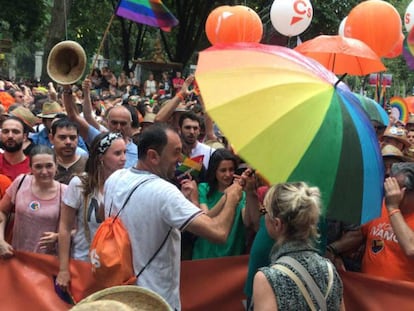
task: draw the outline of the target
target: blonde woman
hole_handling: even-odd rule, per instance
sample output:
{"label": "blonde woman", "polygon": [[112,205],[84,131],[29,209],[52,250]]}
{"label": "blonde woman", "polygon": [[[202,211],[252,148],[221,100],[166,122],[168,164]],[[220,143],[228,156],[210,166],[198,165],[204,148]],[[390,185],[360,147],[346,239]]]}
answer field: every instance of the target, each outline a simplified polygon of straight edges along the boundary
{"label": "blonde woman", "polygon": [[[314,240],[318,238],[317,227],[320,214],[320,192],[318,188],[309,186],[303,182],[277,184],[269,189],[264,200],[264,209],[266,228],[269,234],[276,242],[272,253],[271,266],[259,269],[255,276],[253,287],[253,298],[254,310],[344,310],[342,282],[337,272],[328,259],[321,257],[313,246]],[[307,301],[304,294],[295,281],[296,277],[302,284],[307,284],[305,274],[297,272],[302,268],[307,272],[317,285],[304,287],[309,296]],[[321,299],[317,300],[318,294],[313,294],[319,291]],[[311,291],[310,287],[314,287],[315,291]],[[321,306],[321,301],[326,307]]]}

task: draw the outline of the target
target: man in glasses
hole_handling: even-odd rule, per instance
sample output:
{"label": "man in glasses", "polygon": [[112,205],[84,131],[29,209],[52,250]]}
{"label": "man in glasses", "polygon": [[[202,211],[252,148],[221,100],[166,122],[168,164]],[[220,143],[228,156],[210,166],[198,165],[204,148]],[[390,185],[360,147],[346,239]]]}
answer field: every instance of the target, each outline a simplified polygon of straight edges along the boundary
{"label": "man in glasses", "polygon": [[[63,102],[69,118],[78,124],[80,133],[87,143],[90,144],[93,140],[102,130],[102,126],[93,118],[91,116],[92,107],[90,97],[90,91],[91,83],[89,79],[85,79],[82,85],[84,93],[84,102],[83,111],[85,118],[81,117],[76,109],[73,96],[69,85],[65,87],[63,94]],[[129,110],[123,106],[114,106],[107,111],[107,129],[103,128],[104,132],[106,129],[110,132],[118,132],[122,134],[127,146],[125,167],[131,167],[136,164],[138,156],[138,151],[137,147],[133,142],[131,138],[131,130],[132,116]]]}
{"label": "man in glasses", "polygon": [[20,106],[24,106],[25,102],[24,95],[21,91],[17,90],[15,91],[14,92],[13,96],[15,100],[15,104],[19,105]]}

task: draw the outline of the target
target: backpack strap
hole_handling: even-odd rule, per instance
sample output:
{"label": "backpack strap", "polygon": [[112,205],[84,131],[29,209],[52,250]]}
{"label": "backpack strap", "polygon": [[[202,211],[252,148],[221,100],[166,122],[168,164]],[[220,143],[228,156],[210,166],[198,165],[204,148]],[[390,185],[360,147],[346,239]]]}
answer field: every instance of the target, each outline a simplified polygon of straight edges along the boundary
{"label": "backpack strap", "polygon": [[88,243],[90,244],[91,242],[90,227],[89,229],[88,218],[87,214],[88,212],[88,202],[90,202],[91,196],[91,194],[87,194],[89,195],[84,196],[83,204],[84,210],[83,217],[84,223],[84,227],[85,237]]}
{"label": "backpack strap", "polygon": [[287,264],[294,268],[299,274],[302,278],[308,287],[313,296],[317,302],[319,306],[320,310],[325,311],[327,310],[326,301],[326,299],[321,292],[321,291],[310,274],[309,273],[297,260],[289,256],[283,256],[276,261],[276,263],[282,263]]}
{"label": "backpack strap", "polygon": [[[16,190],[15,194],[14,195],[14,205],[15,207],[16,202],[17,194],[23,183],[27,175],[25,173],[22,178],[21,178]],[[11,213],[9,211],[9,217]],[[14,212],[14,207],[13,209]]]}
{"label": "backpack strap", "polygon": [[[25,173],[22,178],[21,178],[14,195],[14,203],[12,209],[7,213],[5,229],[5,233],[9,231],[7,230],[12,230],[12,224],[14,223],[11,223],[13,215],[12,215],[15,211],[15,206],[16,202],[17,194],[23,183],[27,175]],[[0,157],[1,161],[2,163],[2,157]]]}
{"label": "backpack strap", "polygon": [[171,226],[169,230],[163,241],[157,250],[149,260],[146,265],[142,268],[136,276],[138,278],[149,265],[161,250],[166,242],[170,233],[172,229],[172,227]]}
{"label": "backpack strap", "polygon": [[314,304],[310,296],[308,291],[303,283],[298,276],[287,267],[283,265],[279,264],[276,264],[271,267],[273,268],[280,271],[284,273],[290,278],[294,281],[297,286],[305,299],[311,311],[316,311],[315,305]]}
{"label": "backpack strap", "polygon": [[[118,212],[115,216],[113,220],[114,221],[119,216],[121,212],[125,207],[129,201],[132,195],[138,187],[151,180],[155,179],[157,177],[151,177],[137,183],[130,192],[127,197],[122,206]],[[112,208],[112,202],[111,204],[108,216],[112,215],[111,214]]]}

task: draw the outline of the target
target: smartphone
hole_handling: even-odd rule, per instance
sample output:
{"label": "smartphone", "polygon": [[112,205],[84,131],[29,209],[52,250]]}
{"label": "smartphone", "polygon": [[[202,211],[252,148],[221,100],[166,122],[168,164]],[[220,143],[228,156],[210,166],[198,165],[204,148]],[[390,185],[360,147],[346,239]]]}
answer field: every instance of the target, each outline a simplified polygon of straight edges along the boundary
{"label": "smartphone", "polygon": [[66,291],[65,291],[60,288],[61,287],[56,284],[56,277],[58,277],[54,275],[53,278],[53,282],[55,291],[58,296],[65,302],[69,304],[74,305],[76,304],[76,302],[69,289],[68,287]]}
{"label": "smartphone", "polygon": [[241,176],[243,173],[247,168],[248,167],[240,167],[236,169],[234,173],[235,174]]}

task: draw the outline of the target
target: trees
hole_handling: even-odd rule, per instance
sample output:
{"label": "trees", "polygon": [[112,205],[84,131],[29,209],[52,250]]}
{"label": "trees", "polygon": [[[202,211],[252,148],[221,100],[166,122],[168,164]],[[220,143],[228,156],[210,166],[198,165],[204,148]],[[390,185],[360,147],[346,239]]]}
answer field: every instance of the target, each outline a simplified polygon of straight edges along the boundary
{"label": "trees", "polygon": [[21,0],[12,2],[4,0],[0,0],[1,11],[0,9],[0,33],[5,35],[16,41],[23,40],[30,40],[37,39],[41,36],[38,31],[42,26],[46,18],[47,6],[47,2],[42,0]]}
{"label": "trees", "polygon": [[[28,54],[32,55],[39,47],[44,48],[44,65],[50,49],[59,41],[67,39],[78,41],[84,48],[90,61],[95,52],[96,53],[105,31],[117,4],[118,0],[23,0],[15,1],[12,6],[4,0],[0,0],[7,9],[0,12],[0,31],[7,31],[16,42],[20,42],[21,47],[14,50],[18,52],[18,63],[20,67],[29,68],[29,65],[23,64],[21,55]],[[156,39],[160,36],[163,44],[163,48],[169,61],[186,64],[196,63],[197,51],[207,48],[209,43],[204,33],[205,22],[210,12],[216,7],[222,5],[238,5],[241,1],[231,0],[215,0],[211,1],[189,0],[163,0],[164,3],[180,21],[179,25],[173,28],[171,32],[162,32],[157,28],[135,23],[115,16],[109,31],[101,54],[111,61],[110,65],[118,71],[122,69],[130,70],[132,58],[151,59]],[[314,16],[310,27],[300,36],[301,40],[306,40],[321,34],[336,34],[340,22],[360,0],[333,0],[331,1],[312,1],[314,12]],[[244,3],[256,11],[262,19],[265,31],[262,42],[271,44],[288,45],[288,39],[276,32],[270,21],[270,9],[274,0],[250,0]],[[389,72],[393,73],[396,84],[405,86],[409,90],[414,83],[413,73],[405,66],[405,61],[401,57],[396,59],[384,60]],[[411,0],[389,0],[403,16],[405,9]],[[42,80],[46,81],[49,77],[44,73]],[[352,79],[354,84],[358,84],[358,79]]]}

